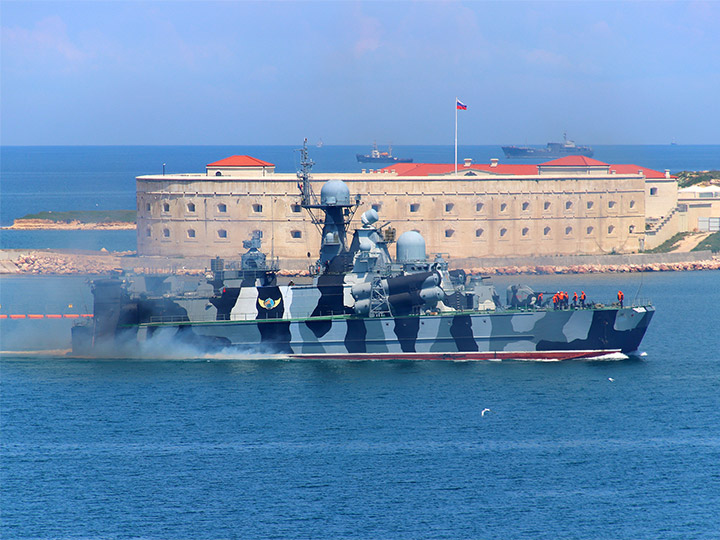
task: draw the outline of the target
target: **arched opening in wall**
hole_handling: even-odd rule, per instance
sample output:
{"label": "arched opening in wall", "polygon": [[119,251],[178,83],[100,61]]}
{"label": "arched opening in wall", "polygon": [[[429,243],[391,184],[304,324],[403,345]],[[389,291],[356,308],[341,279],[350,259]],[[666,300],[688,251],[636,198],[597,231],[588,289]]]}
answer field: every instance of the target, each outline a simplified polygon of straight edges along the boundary
{"label": "arched opening in wall", "polygon": [[528,203],[527,201],[522,203],[522,210],[524,211],[528,210],[529,206],[529,201]]}
{"label": "arched opening in wall", "polygon": [[187,210],[189,213],[193,213],[196,211],[196,207],[194,203],[190,202],[188,203],[187,204]]}
{"label": "arched opening in wall", "polygon": [[569,226],[565,228],[565,235],[568,236],[572,234],[572,227]]}
{"label": "arched opening in wall", "polygon": [[613,225],[611,225],[607,227],[608,234],[612,234],[614,232],[615,228]]}
{"label": "arched opening in wall", "polygon": [[302,231],[298,230],[294,230],[290,231],[290,234],[293,239],[298,239],[302,238]]}
{"label": "arched opening in wall", "polygon": [[543,206],[544,210],[549,210],[551,203],[549,201],[545,201]]}
{"label": "arched opening in wall", "polygon": [[228,234],[226,230],[225,229],[221,229],[217,231],[217,234],[218,238],[224,239],[227,238]]}
{"label": "arched opening in wall", "polygon": [[549,235],[551,230],[550,227],[546,226],[543,230],[543,234],[546,236],[548,236]]}
{"label": "arched opening in wall", "polygon": [[151,230],[152,229],[148,228],[146,230],[146,235],[147,237],[151,237]]}
{"label": "arched opening in wall", "polygon": [[150,212],[151,208],[151,207],[150,203],[146,203],[146,204],[145,208],[147,212]]}
{"label": "arched opening in wall", "polygon": [[252,207],[253,212],[258,213],[262,213],[263,209],[263,208],[262,204],[256,203],[257,204],[253,204]]}
{"label": "arched opening in wall", "polygon": [[170,237],[170,230],[168,228],[164,228],[163,231],[163,237],[168,238]]}
{"label": "arched opening in wall", "polygon": [[188,229],[187,232],[187,237],[190,238],[195,238],[196,236],[196,231],[193,229]]}
{"label": "arched opening in wall", "polygon": [[445,212],[450,212],[453,210],[454,206],[454,204],[452,203],[446,203],[445,206]]}
{"label": "arched opening in wall", "polygon": [[455,233],[456,232],[452,229],[446,229],[445,232],[445,237],[448,238],[452,238]]}
{"label": "arched opening in wall", "polygon": [[586,234],[589,235],[591,235],[593,233],[594,229],[594,227],[590,226],[588,226],[586,230]]}
{"label": "arched opening in wall", "polygon": [[632,210],[634,208],[636,203],[635,204],[635,200],[631,200],[629,204],[629,206]]}
{"label": "arched opening in wall", "polygon": [[505,212],[507,208],[507,203],[501,203],[500,207],[500,211],[503,212]]}
{"label": "arched opening in wall", "polygon": [[475,236],[478,237],[478,238],[483,236],[484,230],[485,229],[479,228],[475,230]]}
{"label": "arched opening in wall", "polygon": [[215,176],[222,176],[222,172],[221,171],[217,171],[215,174]]}
{"label": "arched opening in wall", "polygon": [[529,233],[529,229],[528,227],[524,227],[521,232],[522,236],[527,237]]}
{"label": "arched opening in wall", "polygon": [[479,212],[483,210],[484,205],[482,202],[478,202],[477,204],[476,202],[476,212]]}
{"label": "arched opening in wall", "polygon": [[504,237],[506,235],[507,231],[507,229],[505,228],[501,228],[500,231],[500,237]]}
{"label": "arched opening in wall", "polygon": [[587,209],[592,209],[593,205],[594,205],[593,201],[588,201],[587,204]]}
{"label": "arched opening in wall", "polygon": [[573,203],[570,201],[566,201],[565,205],[565,209],[568,210],[572,209]]}
{"label": "arched opening in wall", "polygon": [[635,229],[635,225],[630,225],[628,229],[629,233],[633,233]]}
{"label": "arched opening in wall", "polygon": [[217,209],[219,213],[226,213],[227,211],[227,205],[223,203],[219,203],[217,206]]}
{"label": "arched opening in wall", "polygon": [[301,205],[297,204],[292,204],[291,207],[291,211],[294,213],[299,213],[303,210],[302,209]]}
{"label": "arched opening in wall", "polygon": [[473,172],[467,172],[463,175],[466,176],[478,176]]}
{"label": "arched opening in wall", "polygon": [[414,213],[419,211],[420,205],[419,203],[411,203],[409,209],[411,213]]}
{"label": "arched opening in wall", "polygon": [[165,202],[163,204],[163,212],[168,212],[170,211],[170,207],[169,203]]}
{"label": "arched opening in wall", "polygon": [[609,201],[608,202],[608,208],[614,208],[616,204],[616,202],[612,200],[611,200]]}

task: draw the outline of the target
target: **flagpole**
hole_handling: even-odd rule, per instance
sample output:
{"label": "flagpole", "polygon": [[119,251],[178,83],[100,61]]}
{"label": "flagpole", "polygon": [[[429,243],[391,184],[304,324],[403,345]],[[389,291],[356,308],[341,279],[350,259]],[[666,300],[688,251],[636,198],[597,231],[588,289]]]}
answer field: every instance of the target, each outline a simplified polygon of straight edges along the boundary
{"label": "flagpole", "polygon": [[457,125],[458,113],[457,115],[458,107],[458,99],[456,96],[455,111],[455,176],[457,176]]}

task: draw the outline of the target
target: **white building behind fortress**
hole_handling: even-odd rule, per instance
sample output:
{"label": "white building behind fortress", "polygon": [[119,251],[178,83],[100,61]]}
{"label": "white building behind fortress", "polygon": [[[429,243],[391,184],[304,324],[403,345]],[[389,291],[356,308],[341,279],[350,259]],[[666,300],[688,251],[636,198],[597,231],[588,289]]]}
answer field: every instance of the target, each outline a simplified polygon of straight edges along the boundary
{"label": "white building behind fortress", "polygon": [[[580,254],[631,253],[656,246],[676,232],[683,218],[679,215],[677,182],[668,174],[632,165],[611,165],[581,156],[572,156],[537,165],[500,164],[496,159],[489,164],[474,164],[466,160],[455,175],[453,164],[395,164],[380,170],[357,173],[312,174],[312,184],[317,194],[326,180],[339,179],[348,183],[351,194],[362,196],[357,218],[370,206],[379,211],[381,222],[390,221],[399,234],[407,230],[418,230],[426,239],[428,253],[449,253],[453,258]],[[258,230],[263,236],[263,250],[295,265],[316,259],[320,235],[301,206],[296,174],[275,173],[274,165],[248,156],[234,156],[208,165],[205,174],[150,175],[137,177],[138,255],[237,257],[242,250],[242,242]]]}

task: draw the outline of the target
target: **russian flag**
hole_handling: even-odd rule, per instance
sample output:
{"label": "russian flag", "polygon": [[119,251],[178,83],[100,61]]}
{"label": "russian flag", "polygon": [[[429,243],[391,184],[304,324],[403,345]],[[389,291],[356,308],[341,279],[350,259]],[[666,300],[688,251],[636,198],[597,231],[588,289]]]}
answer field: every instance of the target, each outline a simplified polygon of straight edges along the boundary
{"label": "russian flag", "polygon": [[456,108],[459,110],[467,110],[467,106],[464,104],[458,99],[456,99]]}

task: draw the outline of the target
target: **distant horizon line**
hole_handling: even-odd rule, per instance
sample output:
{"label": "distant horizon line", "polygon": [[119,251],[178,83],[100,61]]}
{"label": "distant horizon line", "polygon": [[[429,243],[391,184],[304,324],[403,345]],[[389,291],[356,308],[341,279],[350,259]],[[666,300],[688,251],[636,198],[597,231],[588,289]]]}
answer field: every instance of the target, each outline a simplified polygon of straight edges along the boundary
{"label": "distant horizon line", "polygon": [[[51,147],[178,147],[298,147],[302,144],[254,144],[232,143],[204,144],[90,144],[81,144],[0,144],[0,148]],[[604,147],[613,146],[665,146],[669,147],[674,146],[684,147],[701,146],[720,146],[720,142],[716,143],[601,143],[592,143],[584,142],[586,146]],[[544,147],[548,143],[524,143],[520,144],[498,143],[486,144],[459,144],[458,147],[491,147],[514,146],[531,146]],[[395,147],[453,147],[453,144],[391,144]],[[362,147],[371,146],[366,143],[359,144],[324,144],[321,148],[314,144],[309,144],[313,148],[318,149],[325,147]],[[391,143],[382,143],[378,146],[387,146]]]}

